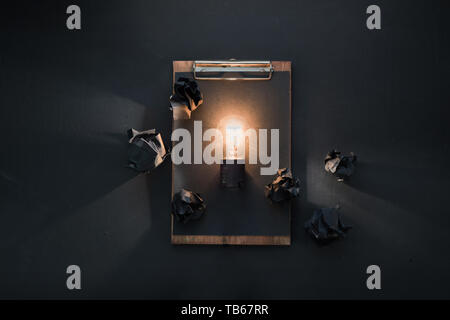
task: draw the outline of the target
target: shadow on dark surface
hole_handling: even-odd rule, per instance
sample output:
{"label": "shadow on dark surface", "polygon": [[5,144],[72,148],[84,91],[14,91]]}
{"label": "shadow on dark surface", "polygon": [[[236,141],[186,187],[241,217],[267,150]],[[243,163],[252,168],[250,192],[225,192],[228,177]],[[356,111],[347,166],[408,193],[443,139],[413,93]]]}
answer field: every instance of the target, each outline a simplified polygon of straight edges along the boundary
{"label": "shadow on dark surface", "polygon": [[[448,173],[442,171],[433,164],[435,163],[427,162],[420,166],[411,167],[416,163],[406,164],[402,166],[397,161],[390,164],[384,163],[380,163],[358,162],[355,175],[345,184],[354,189],[385,200],[408,211],[417,213],[428,211],[429,215],[433,215],[433,211],[446,206],[443,201],[447,192],[446,188],[436,188],[435,185],[444,185],[450,183],[450,177]],[[426,202],[421,200],[426,198]]]}
{"label": "shadow on dark surface", "polygon": [[[77,138],[73,136],[51,135],[40,133],[37,140],[30,137],[31,144],[24,143],[23,147],[10,150],[9,155],[13,161],[3,166],[10,176],[14,177],[14,183],[21,194],[49,212],[60,216],[61,211],[69,212],[81,207],[111,191],[137,175],[137,173],[126,167],[127,159],[127,137],[124,133],[121,141],[116,140],[120,134],[114,134],[113,140],[102,137]],[[22,170],[25,168],[40,168],[35,170]]]}

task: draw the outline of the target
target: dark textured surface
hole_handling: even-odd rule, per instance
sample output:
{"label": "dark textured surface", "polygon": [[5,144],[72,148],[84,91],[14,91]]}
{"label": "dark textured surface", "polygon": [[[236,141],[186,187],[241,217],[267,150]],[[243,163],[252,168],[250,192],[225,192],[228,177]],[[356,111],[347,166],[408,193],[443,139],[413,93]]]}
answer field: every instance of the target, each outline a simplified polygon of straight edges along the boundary
{"label": "dark textured surface", "polygon": [[[367,1],[176,1],[76,1],[82,7],[82,31],[72,32],[65,27],[67,1],[15,2],[14,7],[2,6],[0,24],[0,131],[1,154],[0,161],[0,298],[411,298],[449,298],[450,277],[448,188],[450,180],[449,166],[449,35],[447,1],[376,1],[382,10],[382,31],[368,31],[365,25]],[[168,97],[171,91],[171,60],[229,58],[289,60],[293,61],[293,169],[304,183],[305,195],[294,203],[292,222],[293,243],[291,247],[219,247],[171,246],[170,241],[170,162],[164,164],[147,177],[126,169],[126,129],[158,128],[167,140],[171,127]],[[303,224],[311,215],[313,208],[331,206],[340,201],[343,219],[354,227],[346,238],[320,248],[304,233]],[[346,153],[353,150],[361,159],[351,183],[341,185],[323,171],[323,157],[333,146]],[[65,268],[72,263],[82,267],[82,291],[67,291]],[[368,291],[365,286],[367,265],[379,264],[382,271],[382,291]]]}
{"label": "dark textured surface", "polygon": [[[280,205],[270,203],[264,196],[264,188],[274,177],[260,174],[260,169],[268,165],[246,163],[246,167],[245,186],[241,189],[224,188],[220,186],[220,164],[209,165],[191,164],[176,165],[173,169],[174,178],[173,183],[174,193],[183,188],[192,190],[201,194],[207,203],[207,212],[200,220],[188,224],[174,223],[174,234],[193,235],[252,235],[273,236],[290,235],[290,217],[288,204]],[[269,153],[270,151],[270,129],[279,129],[280,144],[279,151],[279,161],[281,167],[290,167],[290,161],[290,76],[290,72],[276,72],[270,81],[198,81],[199,87],[204,97],[203,105],[193,112],[190,120],[174,120],[174,129],[179,128],[187,129],[191,134],[192,153],[191,158],[193,163],[194,157],[193,153],[195,140],[193,122],[201,120],[203,132],[210,128],[218,128],[221,120],[229,116],[246,121],[244,131],[248,127],[256,130],[261,129],[268,129]],[[175,77],[193,77],[192,73],[177,73]],[[207,146],[210,142],[204,142],[203,147]]]}

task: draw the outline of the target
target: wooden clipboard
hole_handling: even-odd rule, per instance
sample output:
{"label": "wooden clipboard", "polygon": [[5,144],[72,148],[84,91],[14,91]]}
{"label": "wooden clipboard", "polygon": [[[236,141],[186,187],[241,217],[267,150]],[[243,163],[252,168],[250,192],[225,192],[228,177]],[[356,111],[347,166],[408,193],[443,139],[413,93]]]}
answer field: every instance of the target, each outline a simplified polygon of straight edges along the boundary
{"label": "wooden clipboard", "polygon": [[[248,165],[249,186],[240,191],[221,190],[218,184],[218,166],[205,164],[177,165],[172,164],[172,195],[182,187],[199,193],[206,199],[207,209],[204,217],[185,225],[176,221],[171,214],[171,244],[255,245],[291,245],[291,203],[280,205],[271,203],[263,196],[264,185],[272,181],[273,176],[258,176],[257,169]],[[258,128],[268,128],[280,127],[280,167],[291,167],[291,103],[291,61],[271,61],[271,71],[266,81],[242,81],[238,78],[233,81],[209,81],[213,79],[196,79],[204,96],[204,103],[192,113],[191,119],[183,120],[173,120],[172,129],[183,127],[189,129],[194,120],[205,120],[206,126],[213,127],[215,122],[210,119],[222,116],[228,112],[242,113],[253,121],[253,125]],[[194,78],[196,61],[173,61],[173,82],[181,76]],[[242,73],[238,72],[240,78]]]}

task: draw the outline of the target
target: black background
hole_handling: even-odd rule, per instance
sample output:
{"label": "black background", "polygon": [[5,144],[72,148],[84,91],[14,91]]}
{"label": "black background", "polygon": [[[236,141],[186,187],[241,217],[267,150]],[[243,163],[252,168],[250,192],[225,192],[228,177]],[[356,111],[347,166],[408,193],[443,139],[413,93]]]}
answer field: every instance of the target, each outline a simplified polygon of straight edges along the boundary
{"label": "black background", "polygon": [[[448,1],[170,1],[15,1],[13,5],[1,4],[0,97],[0,215],[0,298],[269,298],[449,298],[450,277],[448,187],[450,174],[446,167],[449,156],[449,53]],[[172,128],[168,100],[171,89],[171,60],[220,59],[224,58],[291,60],[293,68],[293,170],[302,181],[303,195],[294,205],[292,224],[293,244],[289,247],[240,247],[174,246],[170,245],[170,162],[148,175],[137,175],[126,168],[127,128],[159,128],[167,142]],[[331,206],[339,202],[346,222],[355,225],[349,236],[328,246],[318,246],[304,233],[303,224],[317,206]],[[323,156],[333,147],[358,153],[361,161],[353,181],[340,185],[323,171]],[[66,27],[66,7],[74,2],[82,9],[82,31],[69,31]],[[72,263],[82,268],[82,291],[67,291],[65,269]],[[382,291],[368,291],[365,270],[370,263],[382,267]],[[365,9],[372,3],[382,7],[382,30],[367,30]]]}

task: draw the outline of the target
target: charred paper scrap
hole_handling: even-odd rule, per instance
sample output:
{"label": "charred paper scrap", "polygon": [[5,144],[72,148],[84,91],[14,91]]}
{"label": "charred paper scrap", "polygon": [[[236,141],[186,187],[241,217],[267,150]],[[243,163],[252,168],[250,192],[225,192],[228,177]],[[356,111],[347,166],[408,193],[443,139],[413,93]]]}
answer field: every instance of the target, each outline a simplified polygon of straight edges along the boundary
{"label": "charred paper scrap", "polygon": [[176,217],[177,221],[181,222],[186,223],[190,220],[194,220],[198,219],[202,216],[206,209],[206,205],[200,195],[194,192],[184,189],[182,189],[174,195],[172,201],[172,214]]}
{"label": "charred paper scrap", "polygon": [[147,172],[161,164],[167,155],[165,147],[159,132],[158,134],[155,129],[148,130],[140,132],[134,129],[128,130],[129,144],[128,158],[129,160],[128,166],[133,169],[140,172]]}
{"label": "charred paper scrap", "polygon": [[199,89],[196,81],[188,78],[181,77],[174,83],[174,93],[170,97],[171,110],[173,110],[173,117],[175,120],[180,119],[190,119],[191,112],[195,110],[198,106],[202,104],[203,100],[203,96]]}
{"label": "charred paper scrap", "polygon": [[346,235],[344,234],[352,227],[344,225],[338,211],[339,207],[333,208],[323,208],[315,210],[312,217],[305,224],[305,228],[317,241],[322,242],[326,242]]}
{"label": "charred paper scrap", "polygon": [[325,164],[325,170],[335,175],[338,179],[338,181],[342,181],[349,178],[354,173],[357,157],[351,152],[349,156],[341,156],[340,152],[336,150],[331,150],[327,155],[324,160]]}
{"label": "charred paper scrap", "polygon": [[265,190],[265,196],[275,202],[280,202],[285,200],[289,200],[293,198],[298,197],[300,193],[300,183],[299,179],[293,177],[292,173],[290,169],[283,168],[278,170],[276,178],[270,184],[266,185]]}

